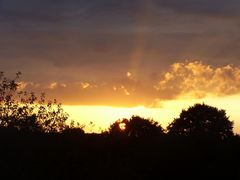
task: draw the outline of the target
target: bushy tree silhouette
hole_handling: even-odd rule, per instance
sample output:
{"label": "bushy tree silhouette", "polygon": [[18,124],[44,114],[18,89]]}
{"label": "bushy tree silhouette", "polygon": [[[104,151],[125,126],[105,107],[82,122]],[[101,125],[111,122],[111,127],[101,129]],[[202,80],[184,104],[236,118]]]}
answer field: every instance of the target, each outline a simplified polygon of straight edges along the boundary
{"label": "bushy tree silhouette", "polygon": [[74,121],[71,121],[70,125],[63,130],[62,133],[65,135],[73,137],[81,136],[81,135],[85,134],[84,127],[82,124],[81,126],[79,122],[75,123]]}
{"label": "bushy tree silhouette", "polygon": [[205,104],[194,104],[196,105],[190,107],[186,110],[182,111],[179,118],[174,119],[174,121],[167,127],[168,133],[169,134],[175,135],[190,136],[200,136],[198,137],[207,136],[218,137],[222,139],[233,135],[233,124],[226,115],[226,114],[225,110],[220,110],[215,107],[210,106]]}
{"label": "bushy tree silhouette", "polygon": [[51,101],[46,101],[45,95],[43,94],[38,98],[33,92],[21,91],[19,87],[21,85],[18,81],[21,73],[17,73],[15,79],[7,79],[2,71],[0,74],[0,127],[10,128],[14,128],[20,130],[35,132],[60,132],[69,127],[66,122],[68,118],[68,114],[64,112],[64,111],[60,103],[55,100]]}
{"label": "bushy tree silhouette", "polygon": [[109,130],[109,134],[112,135],[123,136],[136,138],[151,137],[157,137],[164,134],[164,130],[163,129],[158,123],[150,119],[146,119],[138,116],[132,116],[129,120],[127,119],[119,120],[115,122],[110,126]]}
{"label": "bushy tree silhouette", "polygon": [[121,119],[123,120],[118,120],[116,121],[112,124],[111,124],[108,130],[108,132],[110,135],[117,136],[127,136],[127,134],[125,130],[126,130],[126,126],[127,126],[129,122],[128,119]]}

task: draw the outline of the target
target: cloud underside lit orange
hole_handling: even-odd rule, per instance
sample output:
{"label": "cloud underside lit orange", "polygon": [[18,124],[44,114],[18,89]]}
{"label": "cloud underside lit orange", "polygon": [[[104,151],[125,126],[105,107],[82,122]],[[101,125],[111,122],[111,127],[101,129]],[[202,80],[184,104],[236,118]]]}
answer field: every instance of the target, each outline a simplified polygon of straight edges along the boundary
{"label": "cloud underside lit orange", "polygon": [[132,107],[141,105],[147,107],[161,107],[161,102],[169,100],[186,98],[191,99],[201,99],[207,97],[222,97],[232,95],[240,94],[240,68],[230,65],[215,67],[203,63],[199,61],[184,61],[186,62],[172,64],[169,69],[154,76],[154,78],[148,77],[144,79],[140,79],[137,74],[128,71],[121,77],[100,82],[98,81],[88,81],[66,82],[55,82],[55,81],[43,84],[30,82],[22,82],[20,88],[21,89],[30,89],[37,92],[42,91],[46,92],[51,97],[58,99],[66,105],[100,105],[124,107]]}

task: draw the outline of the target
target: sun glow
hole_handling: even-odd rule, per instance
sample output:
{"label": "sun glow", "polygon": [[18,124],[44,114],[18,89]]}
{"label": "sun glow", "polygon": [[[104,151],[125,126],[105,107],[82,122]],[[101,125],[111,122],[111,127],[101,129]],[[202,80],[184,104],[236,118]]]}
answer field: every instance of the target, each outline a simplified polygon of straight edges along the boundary
{"label": "sun glow", "polygon": [[[86,128],[84,129],[88,132],[99,132],[108,128],[110,124],[119,119],[128,118],[129,118],[133,115],[139,115],[143,117],[149,117],[151,118],[156,117],[155,112],[156,114],[155,109],[147,108],[143,106],[139,106],[130,108],[120,107],[100,106],[64,106],[64,108],[70,115],[70,119],[76,120],[82,124],[85,124]],[[93,122],[94,126],[91,125],[90,122]]]}
{"label": "sun glow", "polygon": [[[133,107],[129,108],[120,107],[100,106],[64,106],[64,109],[70,114],[70,118],[85,125],[85,132],[100,132],[107,129],[112,123],[119,119],[129,118],[133,115],[138,115],[145,118],[149,118],[153,119],[158,122],[165,128],[174,118],[178,117],[182,109],[186,109],[196,103],[204,103],[226,110],[228,116],[230,116],[230,120],[234,120],[234,132],[240,133],[240,118],[238,104],[240,99],[240,95],[236,95],[232,96],[228,96],[219,98],[208,97],[203,99],[192,99],[182,98],[177,100],[173,100],[165,101],[161,102],[161,106],[158,108],[150,108],[142,106]],[[120,129],[124,129],[124,125],[121,125]]]}
{"label": "sun glow", "polygon": [[124,123],[120,123],[119,126],[120,130],[124,131],[126,128],[126,124]]}

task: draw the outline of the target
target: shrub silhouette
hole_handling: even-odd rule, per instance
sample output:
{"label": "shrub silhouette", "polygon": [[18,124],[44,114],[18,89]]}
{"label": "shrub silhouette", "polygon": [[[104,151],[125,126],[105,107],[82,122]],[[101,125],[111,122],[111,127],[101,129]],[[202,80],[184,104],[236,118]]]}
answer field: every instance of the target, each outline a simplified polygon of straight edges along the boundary
{"label": "shrub silhouette", "polygon": [[21,130],[35,132],[60,132],[67,128],[68,126],[66,122],[68,118],[68,114],[64,112],[62,106],[56,100],[50,101],[46,101],[45,95],[43,94],[38,98],[33,92],[21,91],[19,87],[21,85],[18,81],[21,73],[17,73],[15,79],[7,79],[2,71],[0,74],[0,127],[10,128],[14,128],[18,130]]}
{"label": "shrub silhouette", "polygon": [[[109,134],[111,135],[124,136],[136,138],[151,137],[159,136],[164,134],[163,128],[156,122],[152,120],[143,118],[138,116],[132,116],[129,120],[127,119],[119,120],[115,122],[110,126],[109,130]],[[122,128],[120,127],[123,126]]]}
{"label": "shrub silhouette", "polygon": [[225,110],[220,110],[215,107],[203,104],[194,104],[196,105],[190,107],[186,110],[182,111],[179,118],[174,119],[174,121],[167,126],[168,134],[186,136],[207,136],[218,137],[222,139],[229,137],[233,135],[233,124],[226,115],[226,114]]}
{"label": "shrub silhouette", "polygon": [[85,134],[84,127],[83,125],[79,125],[81,124],[77,122],[76,125],[74,121],[71,121],[70,125],[63,130],[62,133],[62,134],[73,137],[81,136]]}
{"label": "shrub silhouette", "polygon": [[127,134],[125,130],[127,130],[121,129],[121,125],[124,125],[125,127],[126,129],[126,126],[127,126],[129,122],[128,119],[124,119],[122,120],[118,120],[114,122],[114,123],[110,125],[108,132],[110,135],[117,136],[127,136]]}

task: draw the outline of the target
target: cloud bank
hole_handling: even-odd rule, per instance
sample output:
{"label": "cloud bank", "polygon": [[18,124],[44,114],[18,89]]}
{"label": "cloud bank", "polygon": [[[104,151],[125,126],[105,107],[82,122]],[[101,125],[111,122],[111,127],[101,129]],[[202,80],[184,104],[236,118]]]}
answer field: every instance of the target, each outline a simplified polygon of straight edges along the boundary
{"label": "cloud bank", "polygon": [[163,98],[176,98],[182,96],[189,96],[193,98],[203,98],[210,95],[213,96],[221,96],[232,95],[240,93],[240,68],[229,65],[218,67],[213,67],[209,65],[204,64],[198,61],[193,61],[195,62],[174,63],[168,71],[164,73],[158,83],[155,87],[158,92],[163,95]]}
{"label": "cloud bank", "polygon": [[84,105],[99,105],[122,106],[136,106],[143,105],[149,107],[161,107],[163,101],[185,98],[201,99],[207,97],[219,97],[240,94],[240,68],[232,65],[220,66],[213,66],[203,63],[200,61],[186,61],[172,64],[169,69],[162,73],[160,73],[154,78],[149,77],[148,80],[144,79],[140,80],[135,79],[134,74],[127,71],[126,74],[120,77],[100,82],[96,81],[59,82],[38,83],[28,82],[21,82],[21,90],[28,89],[39,92],[42,91],[46,92],[50,97],[54,97],[67,104]]}
{"label": "cloud bank", "polygon": [[[239,31],[240,9],[240,2],[236,0],[151,0],[144,1],[140,0],[72,0],[60,0],[56,1],[50,0],[0,0],[0,61],[2,70],[14,72],[21,71],[29,74],[29,80],[39,80],[37,73],[45,72],[46,76],[54,81],[74,79],[76,75],[89,77],[97,73],[99,77],[114,76],[118,76],[125,71],[131,69],[137,69],[145,76],[151,71],[164,70],[178,59],[200,59],[212,65],[223,65],[231,63],[240,65],[239,59],[240,37]],[[68,75],[63,77],[62,73]]]}

